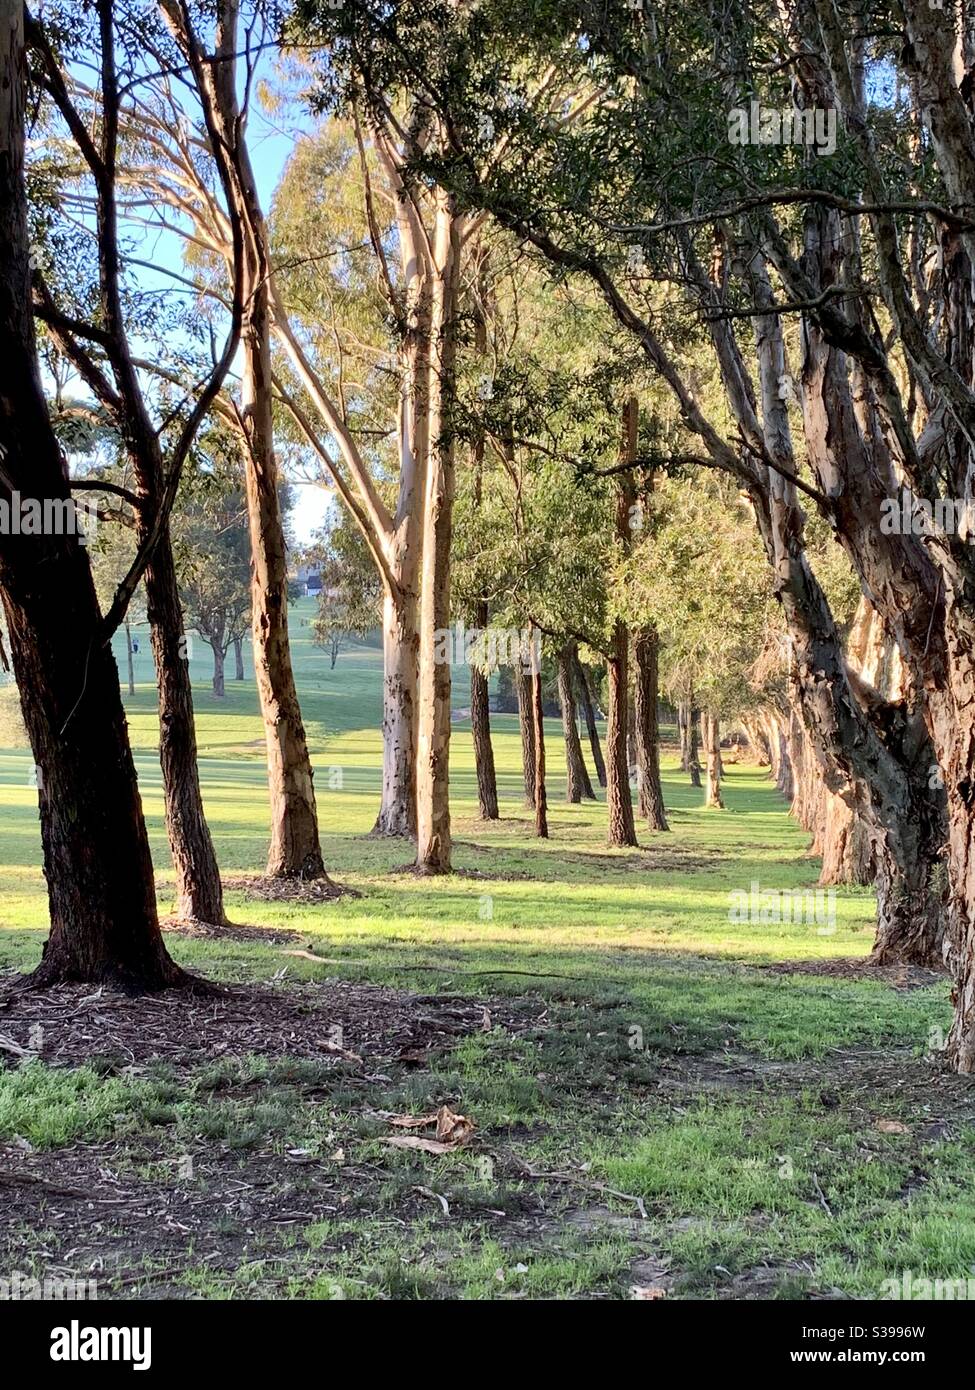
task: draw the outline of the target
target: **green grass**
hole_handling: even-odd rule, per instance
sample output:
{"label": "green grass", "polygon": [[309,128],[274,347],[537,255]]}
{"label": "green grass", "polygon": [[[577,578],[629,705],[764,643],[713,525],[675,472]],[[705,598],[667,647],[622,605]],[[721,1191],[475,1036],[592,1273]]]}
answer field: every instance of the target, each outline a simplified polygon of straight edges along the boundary
{"label": "green grass", "polygon": [[[516,720],[493,717],[502,821],[479,823],[469,723],[453,723],[451,781],[458,875],[429,881],[406,872],[407,845],[368,838],[380,792],[380,651],[366,643],[342,652],[335,670],[310,641],[310,601],[292,610],[295,663],[314,764],[326,859],[332,876],[362,894],[321,907],[227,897],[233,921],[296,930],[321,962],[284,955],[278,944],[168,937],[171,952],[187,966],[222,981],[346,979],[418,990],[530,999],[541,1017],[516,1037],[495,1026],[418,1071],[387,1067],[367,1099],[348,1078],[260,1058],[219,1058],[190,1078],[48,1068],[38,1062],[0,1072],[0,1142],[20,1138],[39,1152],[99,1141],[116,1145],[119,1169],[165,1185],[185,1151],[218,1152],[228,1164],[300,1150],[341,1173],[340,1150],[366,1175],[308,1221],[259,1233],[237,1254],[200,1253],[173,1270],[144,1259],[145,1279],[194,1296],[413,1298],[625,1297],[646,1259],[663,1262],[669,1296],[793,1296],[814,1290],[875,1296],[887,1276],[965,1277],[975,1266],[972,1109],[968,1090],[925,1055],[931,1030],[948,1022],[946,987],[900,992],[881,982],[762,971],[763,964],[866,956],[872,943],[874,899],[868,890],[838,889],[835,928],[730,920],[729,895],[735,890],[812,888],[820,866],[761,769],[729,767],[723,813],[708,810],[668,755],[662,778],[672,829],[627,852],[606,848],[604,805],[562,803],[561,728],[547,722],[551,840],[535,841],[522,802]],[[260,870],[266,849],[267,817],[263,738],[252,679],[215,701],[207,686],[208,649],[198,642],[193,661],[202,783],[219,858],[225,870]],[[26,969],[37,960],[47,921],[36,807],[25,750],[0,752],[0,967]],[[173,884],[165,840],[150,663],[144,644],[137,661],[138,693],[125,701],[165,910]],[[477,1120],[477,1143],[442,1159],[381,1146],[375,1111],[421,1110],[447,1102]],[[468,704],[466,672],[455,672],[455,709]],[[882,1118],[902,1121],[903,1134],[876,1128]]]}

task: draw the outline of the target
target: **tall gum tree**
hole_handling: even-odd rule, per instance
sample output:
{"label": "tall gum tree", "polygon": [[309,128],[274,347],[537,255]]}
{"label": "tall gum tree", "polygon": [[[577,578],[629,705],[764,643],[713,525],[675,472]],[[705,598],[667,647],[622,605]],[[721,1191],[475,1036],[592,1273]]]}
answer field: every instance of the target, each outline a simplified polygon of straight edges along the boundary
{"label": "tall gum tree", "polygon": [[252,625],[254,669],[265,730],[271,825],[266,873],[272,878],[327,878],[320,842],[313,770],[295,683],[288,627],[288,558],[282,517],[274,434],[271,338],[273,325],[271,265],[268,236],[244,131],[245,121],[238,94],[239,0],[218,0],[212,53],[206,52],[194,28],[188,7],[180,0],[163,0],[161,8],[190,67],[203,110],[212,154],[227,196],[223,219],[229,225],[244,306],[239,421],[245,442],[244,469],[252,552]]}
{"label": "tall gum tree", "polygon": [[132,351],[123,306],[123,253],[120,246],[118,206],[120,111],[114,7],[103,0],[98,4],[101,79],[96,108],[102,115],[95,138],[89,134],[89,120],[74,100],[71,80],[62,70],[42,26],[33,20],[28,31],[42,86],[67,127],[95,192],[93,212],[97,222],[98,316],[92,323],[61,309],[39,273],[35,277],[35,312],[112,422],[131,463],[136,487],[129,496],[139,548],[152,549],[143,575],[157,683],[159,711],[159,751],[163,780],[166,824],[176,879],[176,913],[178,920],[222,924],[225,920],[221,880],[212,838],[205,818],[199,776],[194,712],[184,627],[168,516],[171,481],[180,475],[193,435],[179,431],[170,448],[164,448],[162,431],[154,426]]}
{"label": "tall gum tree", "polygon": [[[87,555],[77,536],[0,536],[0,586],[13,664],[37,772],[42,849],[52,925],[34,983],[74,980],[115,985],[133,991],[161,989],[187,980],[165,950],[158,922],[152,864],[121,699],[117,669],[95,593]],[[69,509],[71,500],[65,466],[51,426],[38,368],[31,300],[31,275],[24,176],[26,65],[23,7],[12,4],[0,15],[0,346],[5,364],[0,385],[0,486]]]}

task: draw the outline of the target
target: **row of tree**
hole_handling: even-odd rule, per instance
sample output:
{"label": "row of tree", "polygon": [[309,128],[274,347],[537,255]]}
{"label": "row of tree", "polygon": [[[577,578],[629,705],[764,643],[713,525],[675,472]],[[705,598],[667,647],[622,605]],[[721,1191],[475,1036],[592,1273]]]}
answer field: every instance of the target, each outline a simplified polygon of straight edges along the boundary
{"label": "row of tree", "polygon": [[[623,11],[582,2],[299,0],[291,9],[221,0],[196,12],[181,0],[131,7],[100,0],[81,17],[55,6],[41,24],[16,12],[4,34],[2,333],[15,370],[3,389],[3,485],[47,498],[87,487],[130,508],[138,549],[111,602],[99,609],[83,549],[68,538],[3,537],[0,570],[12,653],[37,764],[53,926],[43,971],[172,981],[155,918],[148,855],[108,643],[143,580],[159,687],[167,821],[184,915],[222,921],[220,880],[201,804],[171,518],[203,421],[228,433],[241,460],[250,537],[252,638],[272,791],[270,874],[323,876],[312,773],[287,643],[287,556],[276,449],[341,498],[372,564],[384,641],[383,789],[377,831],[415,837],[420,871],[450,871],[450,670],[438,640],[460,612],[472,627],[515,626],[558,663],[571,779],[584,787],[572,717],[581,657],[606,665],[606,795],[612,843],[635,842],[628,750],[632,722],[642,815],[655,830],[667,825],[656,770],[656,691],[661,660],[679,708],[689,773],[698,771],[695,710],[700,708],[709,802],[720,806],[720,717],[743,715],[836,873],[876,877],[879,959],[948,960],[957,982],[949,1056],[960,1071],[975,1069],[975,905],[970,550],[964,529],[931,522],[932,502],[968,500],[975,471],[971,188],[975,162],[969,78],[975,47],[970,23],[913,0],[899,8],[824,0],[690,8],[656,0]],[[68,477],[37,365],[34,318],[115,430],[131,481]],[[299,145],[266,218],[246,132],[257,99],[273,111],[290,89],[329,121]],[[726,141],[728,111],[748,104],[839,114],[838,148]],[[143,248],[120,229],[152,227],[185,249],[179,266],[157,253],[152,271],[194,297],[174,330],[131,287]],[[515,679],[537,833],[546,834],[543,664],[535,658]],[[482,814],[493,813],[485,672],[477,669],[471,692]],[[28,69],[38,104],[28,206],[23,159]],[[891,501],[928,498],[928,524],[889,525]],[[764,588],[727,547],[746,528],[765,569]],[[284,56],[271,78],[257,80],[267,47]],[[67,612],[50,571],[72,588]]]}

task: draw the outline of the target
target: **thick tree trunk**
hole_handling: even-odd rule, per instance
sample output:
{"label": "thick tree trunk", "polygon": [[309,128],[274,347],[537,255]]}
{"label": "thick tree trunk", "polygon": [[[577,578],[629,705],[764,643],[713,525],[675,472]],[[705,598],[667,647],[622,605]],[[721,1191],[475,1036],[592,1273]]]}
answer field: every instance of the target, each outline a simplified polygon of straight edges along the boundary
{"label": "thick tree trunk", "polygon": [[[68,538],[29,538],[3,545],[0,576],[12,658],[37,773],[43,858],[52,927],[34,980],[43,984],[72,979],[135,991],[164,989],[185,979],[164,948],[158,922],[152,865],[114,660],[97,636],[100,617],[85,553]],[[21,446],[29,444],[30,477],[44,441],[35,424],[23,428],[8,416],[2,432],[12,460],[18,457],[9,442],[18,435]],[[46,482],[31,487],[34,496],[59,496]],[[6,318],[5,296],[0,289],[0,318]],[[0,325],[0,343],[11,341]]]}
{"label": "thick tree trunk", "polygon": [[235,661],[235,681],[241,681],[245,680],[243,650],[243,640],[241,636],[235,636],[233,640],[234,655]]}
{"label": "thick tree trunk", "polygon": [[570,665],[581,703],[597,780],[599,786],[605,788],[607,784],[606,769],[599,736],[593,696],[589,681],[578,654],[578,649],[573,642],[570,652]]}
{"label": "thick tree trunk", "polygon": [[535,728],[532,710],[533,693],[531,676],[518,667],[513,674],[517,698],[522,760],[524,792],[524,804],[526,808],[534,809],[536,804],[536,767]]}
{"label": "thick tree trunk", "polygon": [[655,628],[639,631],[634,641],[635,681],[635,717],[639,778],[639,809],[650,830],[665,831],[669,829],[666,817],[660,775],[658,708],[658,637]]}
{"label": "thick tree trunk", "polygon": [[570,643],[559,652],[557,664],[557,675],[566,757],[566,800],[573,804],[581,802],[583,798],[595,800],[596,796],[590,780],[584,759],[577,724],[577,709],[573,689]]}
{"label": "thick tree trunk", "polygon": [[538,659],[533,659],[533,669],[530,677],[532,697],[532,717],[534,733],[534,750],[535,756],[534,775],[535,797],[535,835],[540,838],[548,838],[547,801],[545,778],[545,751],[542,682],[540,646]]}
{"label": "thick tree trunk", "polygon": [[868,831],[861,817],[840,797],[827,790],[825,798],[825,820],[820,832],[819,850],[822,856],[822,870],[819,881],[824,886],[844,884],[866,886],[874,884],[877,876],[876,860]]}
{"label": "thick tree trunk", "polygon": [[618,621],[615,627],[611,656],[607,660],[608,689],[609,703],[607,723],[607,802],[610,844],[617,847],[636,846],[637,842],[628,771],[627,743],[628,635],[624,624]]}
{"label": "thick tree trunk", "polygon": [[410,592],[391,593],[387,589],[383,597],[383,776],[381,806],[373,834],[416,838],[416,757],[418,722],[417,687],[417,654],[419,642],[415,596]]}
{"label": "thick tree trunk", "polygon": [[[482,820],[498,820],[499,814],[496,772],[490,724],[488,675],[479,667],[473,664],[470,669],[471,691],[471,721],[476,773],[478,788],[479,815]],[[475,615],[475,625],[482,630],[486,629],[488,621],[487,602],[480,602]]]}
{"label": "thick tree trunk", "polygon": [[[186,980],[165,950],[158,922],[150,851],[126,728],[116,661],[101,632],[101,619],[86,551],[74,536],[0,536],[0,585],[12,660],[37,773],[42,848],[52,927],[35,978],[39,984],[66,979],[121,986],[132,991],[160,989]],[[37,363],[32,315],[24,172],[25,61],[22,7],[11,6],[0,24],[0,358],[0,441],[4,488],[67,507],[70,496],[59,447],[52,432]]]}
{"label": "thick tree trunk", "polygon": [[724,809],[724,803],[721,794],[721,786],[722,768],[720,754],[720,725],[718,717],[710,711],[705,711],[703,717],[703,727],[706,759],[707,779],[705,806],[717,809]]}

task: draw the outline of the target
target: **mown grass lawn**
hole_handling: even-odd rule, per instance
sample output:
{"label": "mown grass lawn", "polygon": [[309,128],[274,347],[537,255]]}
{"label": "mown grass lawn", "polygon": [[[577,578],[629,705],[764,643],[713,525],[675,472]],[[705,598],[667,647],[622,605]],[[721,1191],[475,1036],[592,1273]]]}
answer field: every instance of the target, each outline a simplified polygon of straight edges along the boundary
{"label": "mown grass lawn", "polygon": [[[296,659],[331,876],[358,893],[324,905],[264,901],[237,890],[227,896],[234,922],[282,931],[257,940],[168,937],[174,956],[210,980],[270,989],[298,1018],[331,990],[363,985],[359,1008],[410,994],[410,1010],[484,1016],[459,1026],[449,1046],[358,1056],[354,1021],[343,1035],[346,1058],[242,1040],[195,1062],[112,1053],[77,1041],[79,1008],[111,1023],[111,1009],[80,995],[55,1018],[34,1061],[8,1055],[0,1079],[0,1167],[20,1177],[0,1226],[0,1263],[12,1270],[97,1266],[101,1295],[450,1298],[627,1297],[632,1286],[675,1297],[878,1296],[889,1277],[963,1278],[975,1273],[975,1108],[970,1081],[946,1075],[930,1046],[949,1019],[947,987],[809,972],[810,964],[869,953],[874,903],[868,891],[838,890],[835,926],[730,921],[731,891],[812,887],[820,867],[760,768],[729,767],[725,813],[707,812],[669,756],[663,779],[672,829],[631,852],[606,849],[603,805],[563,805],[560,728],[548,725],[552,839],[537,843],[522,803],[515,719],[494,717],[503,820],[489,827],[478,822],[469,724],[454,722],[452,785],[457,875],[436,881],[411,875],[408,845],[369,838],[380,787],[380,652],[365,645],[343,652],[334,671],[309,639],[310,602],[293,612]],[[266,833],[263,739],[250,679],[217,702],[207,690],[208,648],[194,653],[202,782],[220,861],[229,874],[262,868]],[[46,916],[30,758],[17,747],[0,754],[0,968],[26,970],[38,959]],[[142,647],[137,696],[126,700],[165,911],[171,903],[148,655]],[[444,1156],[388,1146],[390,1115],[423,1114],[446,1104],[476,1124],[471,1142]],[[92,1181],[101,1195],[95,1222],[76,1194]],[[70,1050],[58,1048],[58,1017],[73,1030]],[[467,684],[458,672],[454,707],[467,706]]]}

